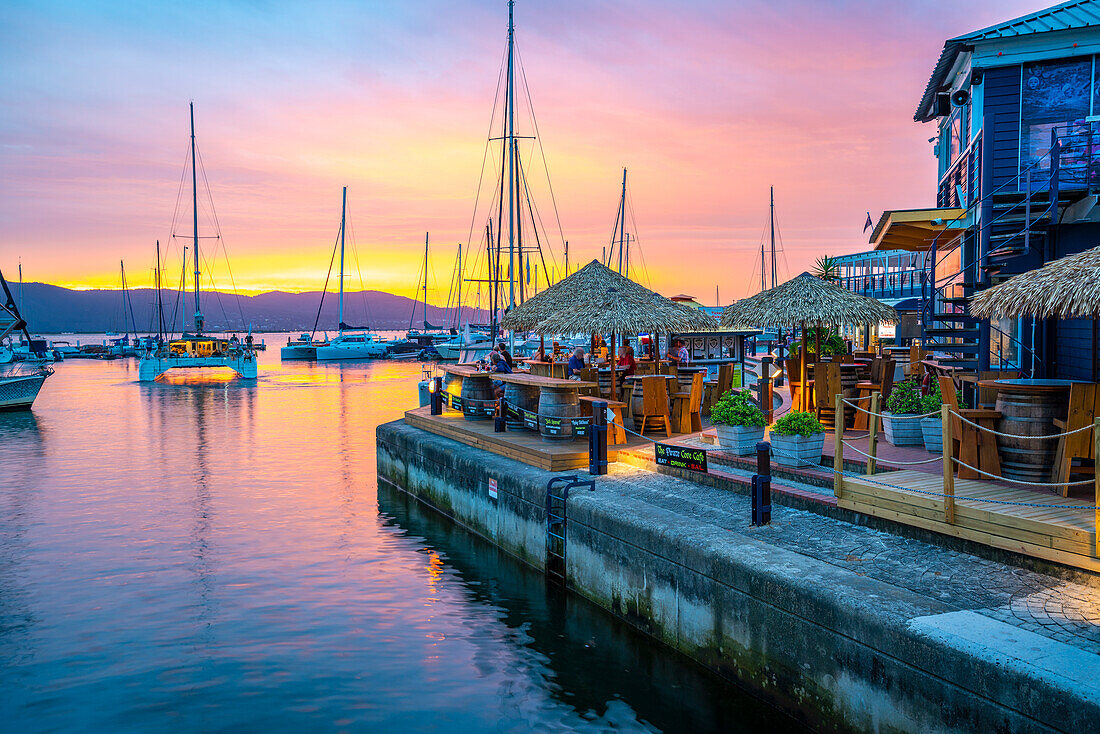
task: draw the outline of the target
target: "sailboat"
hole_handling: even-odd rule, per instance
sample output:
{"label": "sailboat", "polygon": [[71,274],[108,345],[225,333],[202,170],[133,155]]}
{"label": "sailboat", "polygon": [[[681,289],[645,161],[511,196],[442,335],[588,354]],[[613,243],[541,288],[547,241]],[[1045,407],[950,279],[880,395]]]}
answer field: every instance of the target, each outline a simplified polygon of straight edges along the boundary
{"label": "sailboat", "polygon": [[195,128],[193,102],[190,106],[190,147],[192,178],[194,281],[194,333],[182,333],[180,339],[170,341],[166,347],[148,343],[139,363],[139,381],[153,381],[171,369],[186,368],[227,367],[233,369],[241,378],[254,379],[258,376],[256,352],[252,347],[252,334],[248,334],[243,344],[235,338],[225,339],[202,333],[205,320],[200,308],[201,280],[198,219]]}
{"label": "sailboat", "polygon": [[[44,365],[29,371],[20,364],[16,371],[6,371],[0,374],[0,410],[29,409],[32,405],[46,379],[53,374],[52,368]],[[13,331],[20,331],[25,338],[28,345],[32,345],[36,342],[30,338],[26,323],[22,317],[6,281],[0,271],[0,283],[6,300],[0,307],[0,364],[9,364],[15,356],[10,346],[2,346],[11,341],[7,338]]]}
{"label": "sailboat", "polygon": [[346,187],[343,188],[340,232],[340,271],[338,317],[339,334],[326,345],[320,345],[315,348],[315,359],[320,360],[337,360],[370,359],[385,357],[389,344],[368,331],[350,331],[344,320],[344,288],[346,213]]}

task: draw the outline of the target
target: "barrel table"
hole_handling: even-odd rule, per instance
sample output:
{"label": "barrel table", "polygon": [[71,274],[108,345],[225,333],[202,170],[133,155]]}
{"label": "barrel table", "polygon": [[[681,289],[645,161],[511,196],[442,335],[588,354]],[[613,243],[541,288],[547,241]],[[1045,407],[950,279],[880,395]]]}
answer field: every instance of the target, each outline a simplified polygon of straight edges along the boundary
{"label": "barrel table", "polygon": [[[507,404],[538,413],[540,390],[538,386],[509,382],[505,382],[504,397]],[[509,429],[521,429],[525,426],[522,416],[507,415],[506,424]]]}
{"label": "barrel table", "polygon": [[583,387],[594,387],[596,383],[574,380],[567,380],[521,373],[493,375],[504,383],[506,391],[509,385],[517,385],[538,390],[537,405],[528,410],[537,410],[539,430],[542,439],[548,441],[568,441],[575,438],[571,418],[580,417],[578,390]]}
{"label": "barrel table", "polygon": [[994,424],[995,430],[1002,434],[996,437],[1003,477],[1023,481],[1050,482],[1057,445],[1057,439],[1036,439],[1028,437],[1056,435],[1059,431],[1053,420],[1066,418],[1068,410],[1068,393],[1072,381],[1052,379],[999,379],[978,381],[978,386],[997,390],[995,409],[1002,414]]}
{"label": "barrel table", "polygon": [[492,381],[495,374],[478,370],[470,365],[452,365],[448,364],[439,366],[443,372],[451,378],[445,390],[454,396],[456,379],[462,381],[457,393],[462,399],[463,415],[466,420],[485,420],[493,417],[495,396]]}
{"label": "barrel table", "polygon": [[[611,382],[611,369],[607,367],[603,368],[599,368],[597,373],[600,396],[608,396],[614,400],[618,400],[618,396],[610,396]],[[620,387],[623,383],[623,378],[626,371],[626,367],[616,367],[616,385]]]}

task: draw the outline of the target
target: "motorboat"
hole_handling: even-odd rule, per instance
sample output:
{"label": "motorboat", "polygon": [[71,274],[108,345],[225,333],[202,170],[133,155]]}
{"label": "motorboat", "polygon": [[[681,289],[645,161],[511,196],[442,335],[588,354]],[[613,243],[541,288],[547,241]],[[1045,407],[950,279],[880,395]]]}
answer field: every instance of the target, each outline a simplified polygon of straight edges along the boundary
{"label": "motorboat", "polygon": [[0,410],[30,409],[46,379],[54,373],[50,366],[42,365],[35,368],[29,367],[25,364],[14,364],[15,352],[10,346],[8,338],[13,331],[21,331],[25,339],[25,344],[31,349],[40,343],[44,349],[46,345],[45,340],[33,340],[27,330],[27,325],[20,313],[6,281],[0,272],[0,284],[3,290],[5,301],[0,307],[0,345],[9,344],[0,350],[0,363],[5,365],[0,375]]}
{"label": "motorboat", "polygon": [[328,345],[329,341],[326,334],[323,340],[315,340],[311,334],[302,332],[294,341],[289,336],[286,345],[280,348],[280,360],[313,360],[317,358],[316,352],[318,347]]}
{"label": "motorboat", "polygon": [[381,339],[375,334],[367,332],[360,333],[341,333],[326,345],[316,347],[316,360],[328,360],[377,359],[387,355],[390,342]]}

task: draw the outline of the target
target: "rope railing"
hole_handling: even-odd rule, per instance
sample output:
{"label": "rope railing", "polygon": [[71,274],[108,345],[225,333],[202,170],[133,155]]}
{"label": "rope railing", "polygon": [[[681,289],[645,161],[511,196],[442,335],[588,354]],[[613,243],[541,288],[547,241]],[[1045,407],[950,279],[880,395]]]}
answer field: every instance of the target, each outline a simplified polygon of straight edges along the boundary
{"label": "rope railing", "polygon": [[1094,484],[1096,480],[1086,480],[1074,482],[1041,483],[1014,479],[990,473],[972,466],[964,462],[957,458],[952,457],[953,462],[958,465],[966,468],[984,476],[1001,481],[1033,487],[1068,487]]}
{"label": "rope railing", "polygon": [[940,411],[936,411],[920,414],[887,414],[876,412],[866,409],[851,402],[849,398],[843,398],[842,402],[849,407],[872,416],[880,418],[886,417],[892,420],[915,420],[940,415]]}
{"label": "rope railing", "polygon": [[856,447],[852,445],[847,440],[843,441],[844,446],[869,459],[874,459],[878,462],[893,466],[894,465],[903,466],[920,465],[934,463],[942,461],[942,456],[936,456],[929,459],[918,461],[904,461],[888,459],[882,459],[873,454],[868,454]]}
{"label": "rope railing", "polygon": [[1094,425],[1090,424],[1074,430],[1055,434],[1038,435],[1016,434],[999,432],[993,429],[980,425],[969,420],[956,411],[950,410],[952,415],[959,418],[962,422],[973,427],[991,434],[1002,437],[1023,439],[1040,440],[1059,438],[1093,430]]}

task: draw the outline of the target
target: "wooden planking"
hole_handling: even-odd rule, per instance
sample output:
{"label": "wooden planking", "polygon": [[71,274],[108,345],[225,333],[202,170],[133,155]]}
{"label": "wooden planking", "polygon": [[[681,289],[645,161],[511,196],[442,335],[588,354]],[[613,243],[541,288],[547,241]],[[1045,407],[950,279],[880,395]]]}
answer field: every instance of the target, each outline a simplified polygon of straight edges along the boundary
{"label": "wooden planking", "polygon": [[[587,440],[562,441],[554,442],[542,440],[538,433],[527,430],[511,430],[501,433],[494,433],[492,420],[467,421],[457,412],[448,412],[441,416],[431,416],[428,406],[405,412],[406,424],[447,438],[546,470],[556,472],[588,467],[588,447]],[[634,448],[647,443],[635,438],[619,448]],[[609,447],[608,461],[617,461],[617,450]]]}
{"label": "wooden planking", "polygon": [[[1009,550],[1077,567],[1100,571],[1100,563],[1096,559],[1096,538],[1092,511],[1064,509],[1058,506],[1088,504],[1079,500],[1006,487],[991,482],[956,480],[956,515],[954,525],[945,521],[943,498],[873,484],[865,480],[846,478],[839,505],[844,508]],[[942,480],[925,472],[899,471],[877,476],[880,480],[899,487],[942,493]],[[990,504],[963,499],[957,496],[994,498],[1051,505],[1041,508]]]}

